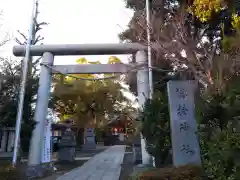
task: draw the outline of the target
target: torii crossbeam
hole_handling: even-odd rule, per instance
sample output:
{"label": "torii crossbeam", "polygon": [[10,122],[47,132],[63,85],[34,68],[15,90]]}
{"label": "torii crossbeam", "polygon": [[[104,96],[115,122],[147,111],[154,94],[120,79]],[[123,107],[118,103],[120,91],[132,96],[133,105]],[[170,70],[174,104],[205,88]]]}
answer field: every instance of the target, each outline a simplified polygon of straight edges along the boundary
{"label": "torii crossbeam", "polygon": [[[29,166],[29,173],[34,176],[37,172],[41,171],[41,150],[42,150],[39,146],[43,143],[44,124],[47,114],[49,95],[50,95],[51,79],[52,73],[57,73],[62,72],[65,74],[81,74],[116,73],[127,73],[129,66],[122,64],[112,64],[102,65],[104,64],[96,65],[53,65],[54,61],[54,56],[81,55],[105,55],[128,54],[136,54],[136,61],[138,65],[145,64],[145,69],[139,69],[137,74],[138,76],[138,95],[140,108],[144,105],[146,97],[148,98],[149,94],[149,90],[148,83],[149,81],[148,76],[147,59],[145,54],[145,50],[147,50],[147,46],[142,45],[137,43],[130,43],[128,44],[82,44],[48,45],[34,45],[30,46],[30,56],[42,56],[42,64],[46,65],[41,67],[39,82],[38,94],[35,112],[35,116],[36,126],[33,132],[32,136],[28,162]],[[14,46],[13,51],[14,56],[24,56],[26,47],[24,46]],[[146,152],[145,148],[142,148],[142,162],[148,164],[150,156]],[[52,71],[53,68],[57,71]]]}

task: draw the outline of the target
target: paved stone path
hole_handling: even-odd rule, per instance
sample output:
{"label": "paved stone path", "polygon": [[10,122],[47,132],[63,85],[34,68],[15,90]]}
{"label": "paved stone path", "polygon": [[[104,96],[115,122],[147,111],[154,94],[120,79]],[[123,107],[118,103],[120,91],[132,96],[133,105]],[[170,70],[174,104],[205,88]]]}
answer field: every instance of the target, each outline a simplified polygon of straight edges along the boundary
{"label": "paved stone path", "polygon": [[125,146],[123,145],[115,145],[96,155],[80,167],[76,168],[75,169],[60,177],[56,180],[119,180],[119,178],[121,170],[121,165],[123,162],[124,155],[125,151]]}

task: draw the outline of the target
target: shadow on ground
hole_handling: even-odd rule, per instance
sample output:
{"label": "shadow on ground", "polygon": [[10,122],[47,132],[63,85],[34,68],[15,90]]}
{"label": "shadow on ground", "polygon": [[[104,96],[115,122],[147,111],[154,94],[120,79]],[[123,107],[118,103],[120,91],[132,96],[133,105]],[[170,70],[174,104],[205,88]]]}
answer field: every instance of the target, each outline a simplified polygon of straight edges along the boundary
{"label": "shadow on ground", "polygon": [[133,163],[133,156],[132,149],[128,147],[127,146],[126,151],[124,157],[121,171],[119,180],[128,180],[129,177],[133,171],[134,164]]}

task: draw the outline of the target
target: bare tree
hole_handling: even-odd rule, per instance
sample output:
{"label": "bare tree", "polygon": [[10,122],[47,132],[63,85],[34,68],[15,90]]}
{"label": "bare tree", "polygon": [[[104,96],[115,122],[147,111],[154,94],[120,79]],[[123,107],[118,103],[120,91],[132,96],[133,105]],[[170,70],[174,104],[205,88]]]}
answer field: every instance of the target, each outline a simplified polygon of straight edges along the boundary
{"label": "bare tree", "polygon": [[[211,41],[203,41],[203,37],[205,36],[204,29],[196,35],[190,24],[186,24],[186,12],[180,8],[179,11],[168,15],[166,21],[163,23],[161,19],[153,13],[151,16],[151,27],[147,27],[151,30],[151,36],[152,48],[154,52],[154,64],[162,63],[164,61],[171,63],[176,72],[182,75],[182,78],[194,78],[206,86],[214,87],[221,90],[231,78],[239,74],[240,67],[239,52],[239,42],[240,34],[236,35],[232,41],[231,46],[228,50],[218,49],[215,40]],[[147,26],[146,19],[144,11],[137,11],[130,23],[130,29],[122,34],[122,39],[132,39],[143,44],[147,44],[146,28]]]}
{"label": "bare tree", "polygon": [[[42,30],[43,26],[48,25],[48,23],[44,22],[38,22],[38,20],[39,10],[38,12],[39,3],[40,2],[36,1],[36,9],[34,19],[33,28],[32,41],[31,43],[32,45],[39,44],[39,43],[42,44],[42,41],[45,39],[38,33]],[[37,68],[36,67],[39,63],[41,59],[41,56],[33,61],[33,58],[31,58],[29,59],[28,70],[28,78],[37,72]],[[19,45],[26,45],[28,40],[28,38],[24,33],[19,30],[17,32],[19,33],[20,37],[16,37],[15,40]]]}
{"label": "bare tree", "polygon": [[[0,111],[0,115],[1,119],[0,124],[6,126],[15,126],[16,115],[17,111],[19,87],[22,67],[22,62],[18,63],[10,59],[6,59],[2,58],[2,73],[9,76],[9,78],[3,82],[2,86],[1,97],[6,99],[2,99],[0,104],[1,108]],[[38,85],[38,66],[41,59],[40,57],[36,59],[30,59],[29,61],[27,82],[26,87],[24,100],[23,117],[23,126],[21,134],[21,145],[24,151],[27,151],[29,147],[29,137],[31,137],[31,133],[33,128],[35,124],[33,117],[34,112],[32,107],[33,103],[35,103]],[[45,22],[38,22],[37,19],[39,13],[40,12],[36,11],[33,27],[34,31],[33,32],[33,41],[30,43],[33,44],[42,43],[43,37],[39,33],[43,26],[48,24]],[[25,34],[18,30],[19,36],[14,40],[20,45],[26,45],[28,38]],[[38,8],[38,1],[36,5]],[[9,98],[6,100],[7,96]],[[7,94],[6,96],[3,94]]]}
{"label": "bare tree", "polygon": [[[7,44],[6,43],[10,40],[9,33],[5,32],[2,33],[4,34],[1,38],[0,43],[0,47],[5,47],[3,46]],[[12,77],[3,73],[0,73],[0,91],[2,87],[2,82],[10,77],[10,78]],[[4,62],[5,58],[0,56],[0,61],[3,61],[0,63]],[[3,16],[3,11],[0,11],[0,18],[4,17]],[[2,24],[0,24],[0,29],[2,26]]]}

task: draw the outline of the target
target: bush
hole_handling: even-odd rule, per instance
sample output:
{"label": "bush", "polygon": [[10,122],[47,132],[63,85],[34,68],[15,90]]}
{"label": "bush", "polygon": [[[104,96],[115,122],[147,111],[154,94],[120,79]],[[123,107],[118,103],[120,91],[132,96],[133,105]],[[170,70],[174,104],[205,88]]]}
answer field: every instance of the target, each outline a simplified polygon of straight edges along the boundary
{"label": "bush", "polygon": [[142,134],[146,141],[146,149],[148,153],[155,157],[155,163],[156,167],[160,167],[164,165],[165,164],[171,148],[170,129],[170,122],[168,104],[167,95],[162,92],[155,92],[152,100],[147,100],[144,107],[144,111],[141,114],[140,119],[142,123]]}
{"label": "bush", "polygon": [[208,177],[208,180],[239,180],[240,164],[240,135],[239,131],[240,113],[240,91],[232,88],[225,94],[221,93],[216,93],[207,98],[203,99],[203,106],[199,108],[199,121],[200,125],[198,133],[199,133],[202,161],[206,176]]}
{"label": "bush", "polygon": [[215,133],[212,137],[207,140],[205,139],[200,141],[201,143],[201,147],[203,163],[206,175],[207,175],[208,179],[213,180],[239,180],[239,174],[236,174],[239,172],[240,164],[240,133],[231,131],[230,129],[219,132],[215,132]]}
{"label": "bush", "polygon": [[143,172],[135,177],[134,177],[130,180],[200,180],[201,178],[202,171],[200,167],[196,166],[186,165],[188,166],[184,166],[176,168],[172,167],[173,168],[164,168],[148,170],[144,172]]}

